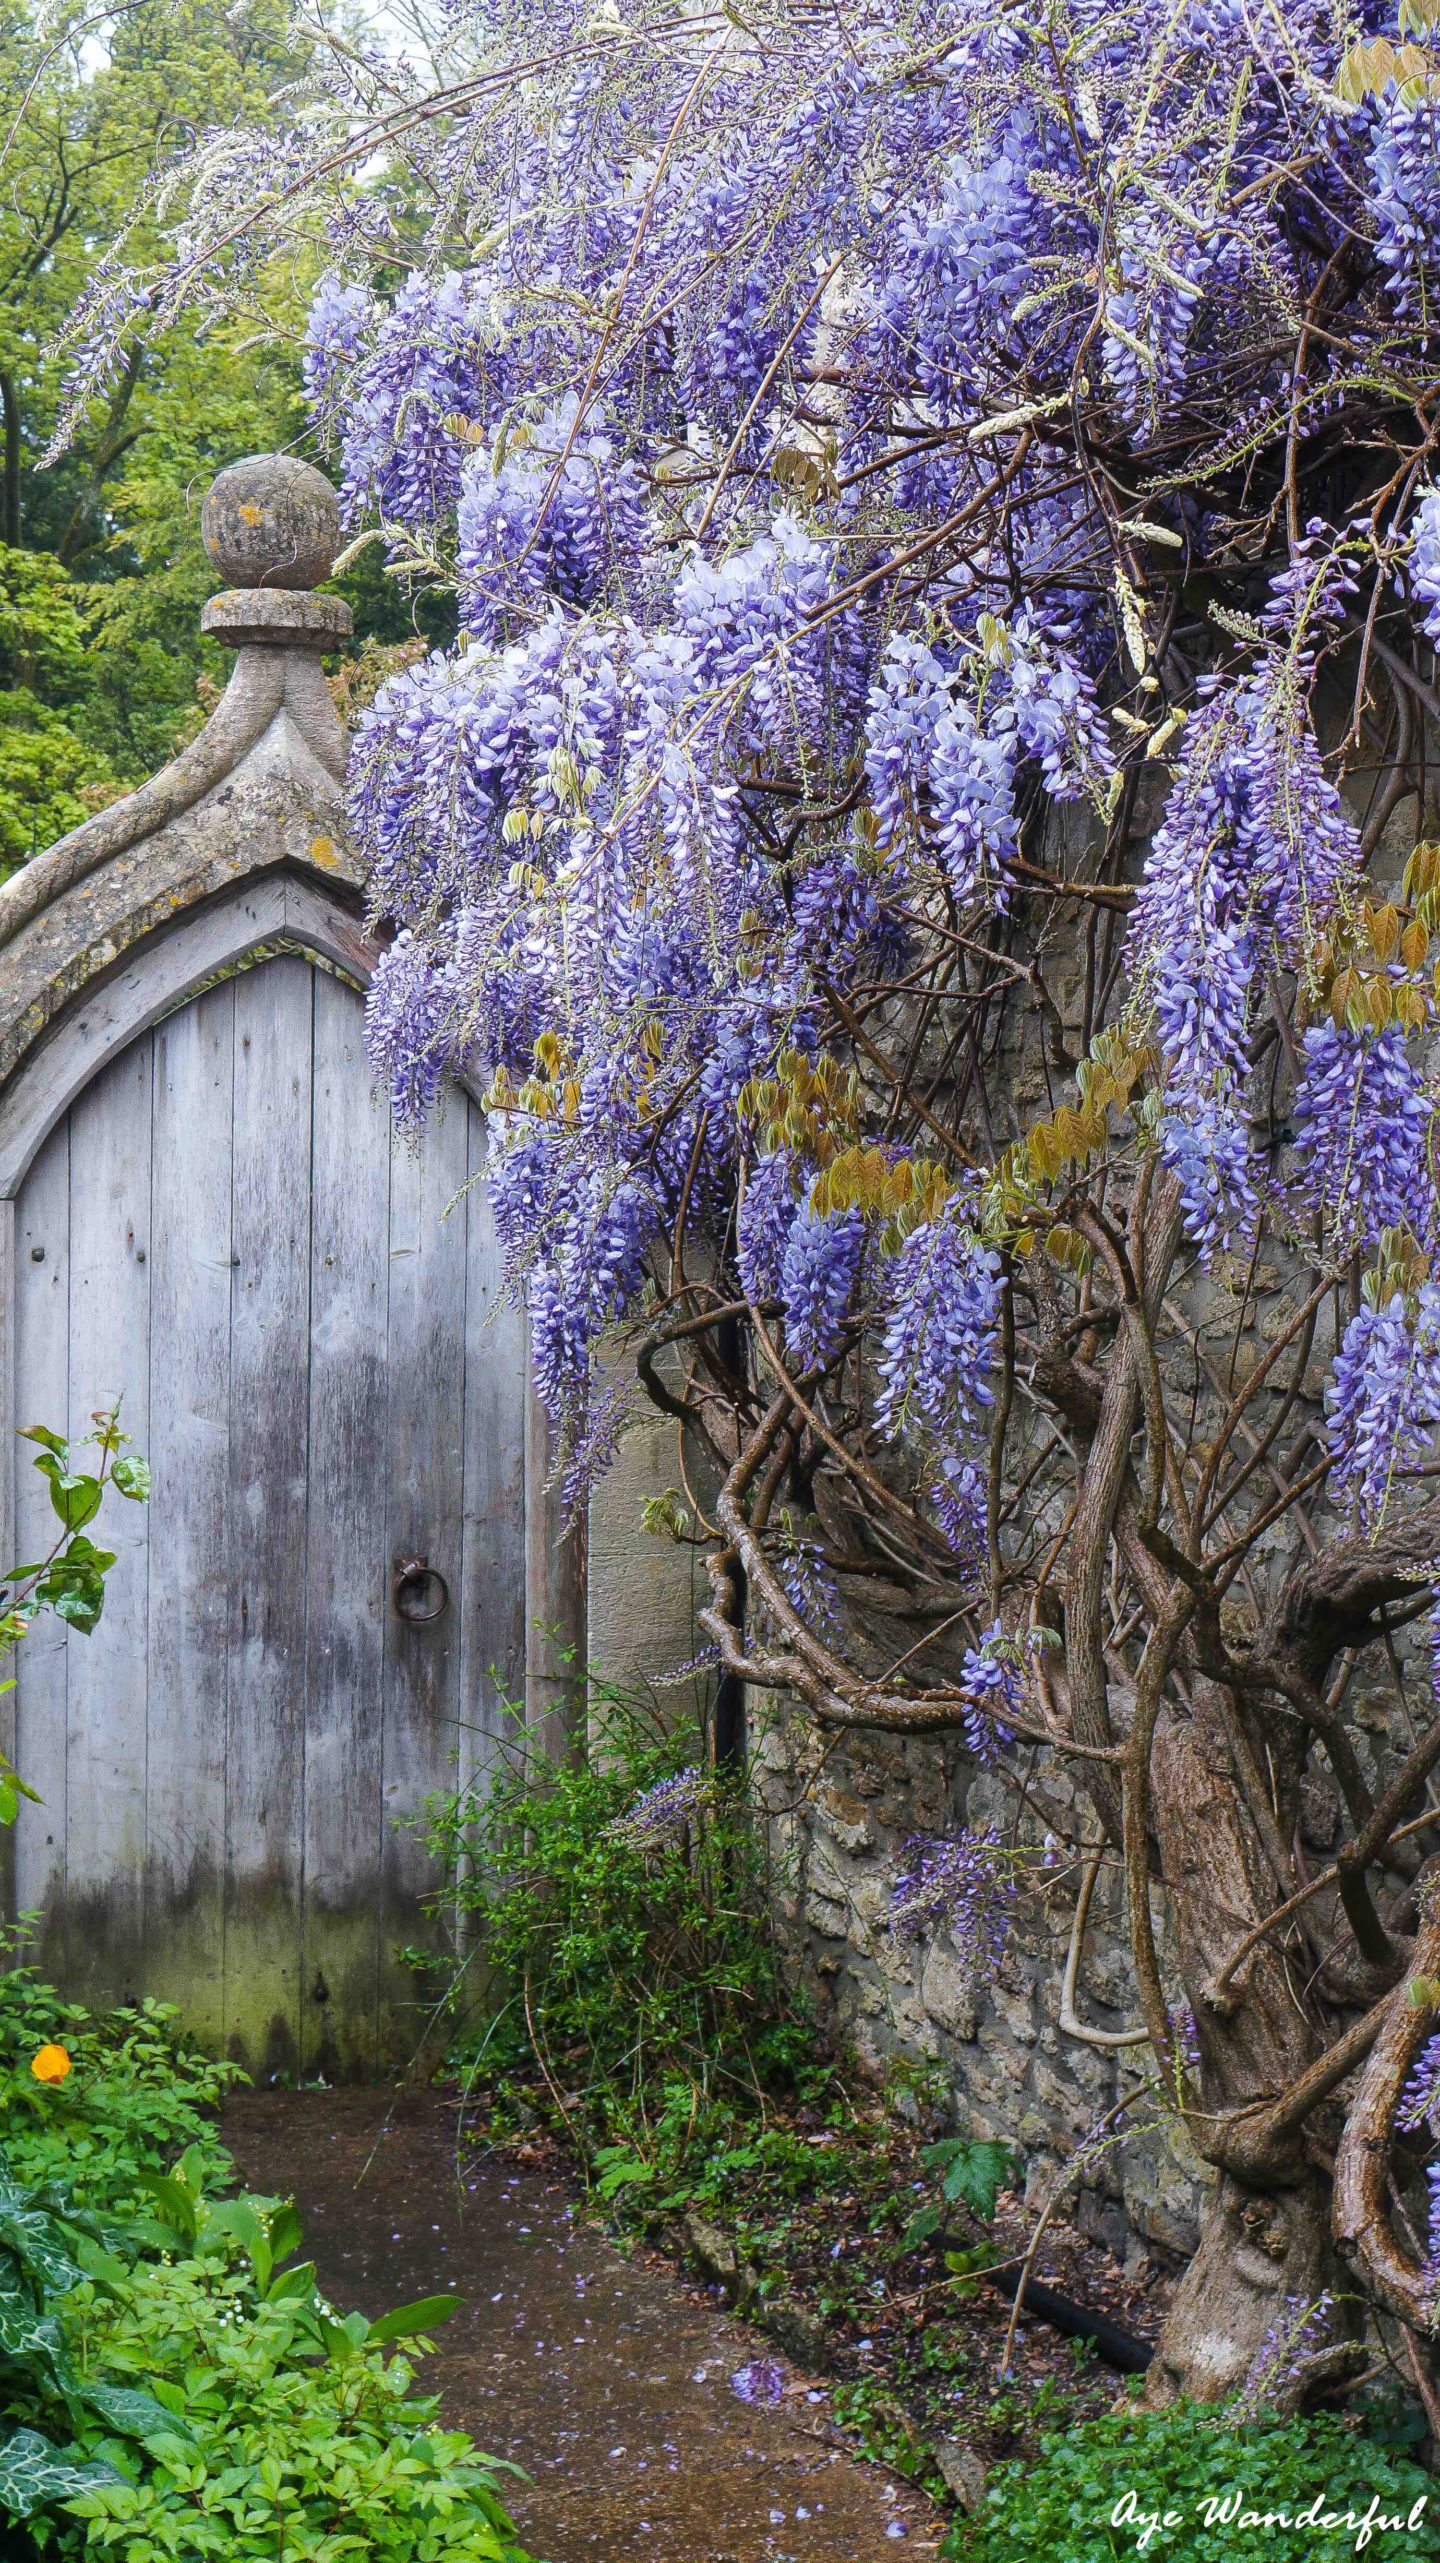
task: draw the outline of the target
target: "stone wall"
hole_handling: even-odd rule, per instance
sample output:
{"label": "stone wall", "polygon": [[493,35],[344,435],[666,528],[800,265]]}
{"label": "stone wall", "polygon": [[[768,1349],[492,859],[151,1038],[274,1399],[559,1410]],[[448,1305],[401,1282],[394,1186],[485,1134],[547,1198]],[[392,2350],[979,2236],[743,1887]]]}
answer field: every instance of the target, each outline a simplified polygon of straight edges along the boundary
{"label": "stone wall", "polygon": [[[878,2077],[900,2060],[938,2065],[952,2092],[957,2126],[1014,2142],[1026,2155],[1031,2194],[1044,2194],[1057,2169],[1125,2094],[1139,2092],[1149,2047],[1099,2051],[1060,2031],[1060,1989],[1082,1869],[1068,1851],[1046,1872],[1038,1858],[998,1970],[982,1984],[968,1983],[948,1935],[901,1945],[886,1928],[890,1888],[907,1839],[991,1825],[1041,1852],[1045,1827],[1003,1778],[979,1769],[957,1738],[823,1737],[790,1702],[752,1691],[747,1712],[757,1795],[769,1828],[775,1910],[789,1963],[824,2029]],[[641,1410],[621,1442],[617,1463],[591,1494],[588,1529],[588,1659],[591,1673],[689,1708],[691,1685],[670,1686],[665,1677],[706,1645],[696,1617],[706,1591],[695,1548],[640,1531],[642,1503],[678,1477],[674,1426]],[[1155,2109],[1141,2102],[1128,2115],[1153,2132],[1117,2143],[1100,2155],[1080,2187],[1078,2222],[1125,2258],[1147,2250],[1183,2256],[1195,2248],[1201,2168],[1176,2128],[1154,2129]],[[1086,2025],[1115,2032],[1138,2023],[1117,1876],[1103,1868],[1095,1891],[1076,1998]],[[1095,1826],[1050,1757],[1043,1780],[1046,1802],[1070,1839],[1090,1838]],[[1156,1894],[1156,1920],[1164,1950],[1163,1900]]]}
{"label": "stone wall", "polygon": [[[1009,2140],[1025,2152],[1030,2196],[1046,2194],[1056,2170],[1126,2093],[1138,2093],[1148,2047],[1100,2051],[1060,2031],[1060,1989],[1082,1869],[1063,1850],[1043,1868],[1043,1833],[1007,1781],[978,1768],[953,1738],[823,1737],[772,1695],[751,1696],[757,1795],[768,1820],[777,1915],[792,1967],[826,2029],[867,2068],[880,2075],[897,2060],[934,2061],[953,2093],[956,2123],[967,2132]],[[901,1944],[886,1927],[891,1886],[906,1839],[992,1825],[1040,1853],[998,1966],[981,1981],[967,1979],[950,1934]],[[1167,2257],[1194,2249],[1201,2168],[1172,2120],[1159,2127],[1155,2107],[1141,2100],[1127,2116],[1150,2130],[1104,2151],[1084,2177],[1076,2221],[1130,2262],[1153,2247]],[[1137,2024],[1117,1878],[1103,1869],[1094,1896],[1076,2007],[1086,2025],[1115,2032]]]}

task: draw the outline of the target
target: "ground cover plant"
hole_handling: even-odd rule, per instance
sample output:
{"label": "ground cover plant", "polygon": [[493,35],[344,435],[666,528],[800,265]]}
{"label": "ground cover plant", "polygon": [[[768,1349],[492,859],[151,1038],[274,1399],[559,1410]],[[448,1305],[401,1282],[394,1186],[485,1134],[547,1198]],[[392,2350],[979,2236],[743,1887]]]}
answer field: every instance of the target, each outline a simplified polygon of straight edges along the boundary
{"label": "ground cover plant", "polygon": [[1173,2563],[1243,2563],[1259,2549],[1279,2563],[1313,2563],[1365,2551],[1440,2552],[1440,2524],[1431,2515],[1431,2477],[1402,2452],[1358,2437],[1333,2419],[1260,2422],[1252,2409],[1241,2424],[1191,2406],[1158,2415],[1123,2412],[1046,2443],[1040,2463],[1004,2469],[992,2481],[975,2521],[959,2531],[944,2551],[969,2563],[1021,2563],[1041,2551],[1061,2554],[1074,2563],[1100,2563],[1138,2553],[1169,2556]]}
{"label": "ground cover plant", "polygon": [[236,2073],[190,2048],[164,2005],[95,2016],[64,2002],[30,1970],[13,1963],[0,1986],[0,2514],[10,2522],[6,2552],[72,2556],[110,2552],[139,2561],[208,2555],[418,2562],[442,2551],[471,2563],[526,2563],[503,2507],[503,2473],[461,2433],[440,2428],[435,2404],[415,2391],[415,2358],[456,2300],[436,2297],[371,2319],[334,2311],[318,2293],[292,2205],[235,2194],[234,2170],[214,2129],[213,2110]]}
{"label": "ground cover plant", "polygon": [[[1105,2410],[1116,2388],[1110,2371],[1061,2340],[1032,2342],[1015,2376],[999,2377],[1007,2308],[970,2273],[1024,2248],[1023,2162],[1003,2144],[953,2135],[943,2072],[897,2066],[883,2091],[829,2050],[786,1983],[768,1912],[768,1875],[742,1772],[706,1771],[686,1721],[611,1690],[600,1697],[589,1758],[535,1771],[521,1730],[486,1785],[433,1807],[429,1836],[465,1911],[466,1959],[443,1990],[467,2142],[577,2166],[611,2231],[670,2253],[821,2381],[836,2419],[866,2451],[945,2498],[934,2443],[962,2437],[985,2461],[1035,2444],[1048,2418]],[[1063,2271],[1075,2259],[1093,2296],[1101,2261],[1063,2226],[1051,2249]],[[749,2391],[779,2391],[781,2371],[761,2362]]]}

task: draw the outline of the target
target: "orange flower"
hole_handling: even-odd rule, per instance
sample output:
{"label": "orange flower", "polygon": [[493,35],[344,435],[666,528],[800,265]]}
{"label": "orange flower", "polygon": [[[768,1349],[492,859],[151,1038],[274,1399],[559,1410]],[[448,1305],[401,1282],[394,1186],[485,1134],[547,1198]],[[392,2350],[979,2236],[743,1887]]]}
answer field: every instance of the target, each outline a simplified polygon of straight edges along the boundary
{"label": "orange flower", "polygon": [[60,2084],[71,2072],[71,2059],[65,2048],[59,2044],[47,2043],[41,2047],[31,2061],[31,2073],[39,2082],[47,2084]]}

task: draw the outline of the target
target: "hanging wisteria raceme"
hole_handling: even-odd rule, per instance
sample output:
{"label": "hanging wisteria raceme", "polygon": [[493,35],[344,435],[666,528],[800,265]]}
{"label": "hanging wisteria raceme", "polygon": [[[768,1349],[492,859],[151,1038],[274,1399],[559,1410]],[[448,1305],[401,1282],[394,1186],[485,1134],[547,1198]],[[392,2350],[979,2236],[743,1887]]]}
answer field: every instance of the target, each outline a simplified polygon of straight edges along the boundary
{"label": "hanging wisteria raceme", "polygon": [[1426,1282],[1411,1308],[1401,1290],[1362,1306],[1345,1331],[1326,1400],[1334,1487],[1352,1499],[1363,1527],[1378,1527],[1400,1476],[1427,1454],[1434,1429],[1440,1422],[1440,1287]]}
{"label": "hanging wisteria raceme", "polygon": [[1308,2362],[1323,2348],[1330,2332],[1331,2295],[1325,2290],[1314,2300],[1287,2299],[1277,2320],[1270,2326],[1236,2397],[1228,2406],[1227,2417],[1234,2426],[1253,2426],[1278,2406],[1289,2387],[1299,2381]]}
{"label": "hanging wisteria raceme", "polygon": [[1433,2135],[1440,2136],[1440,2128],[1436,2122],[1440,2115],[1440,2033],[1427,2041],[1408,2076],[1396,2115],[1395,2124],[1399,2132],[1413,2132],[1425,2125]]}
{"label": "hanging wisteria raceme", "polygon": [[1421,2267],[1419,2284],[1423,2300],[1433,2309],[1440,2300],[1440,2161],[1427,2166],[1426,2181],[1428,2197],[1428,2211],[1426,2223],[1426,2248]]}
{"label": "hanging wisteria raceme", "polygon": [[1016,1865],[993,1826],[978,1834],[966,1829],[953,1839],[915,1837],[905,1845],[889,1898],[889,1929],[902,1942],[949,1936],[964,1977],[970,1981],[996,1966],[1008,1941],[1013,1917]]}
{"label": "hanging wisteria raceme", "polygon": [[953,1550],[971,1558],[984,1546],[985,1510],[982,1467],[984,1411],[991,1405],[1001,1290],[998,1255],[980,1244],[958,1201],[911,1231],[885,1278],[886,1315],[877,1358],[879,1389],[875,1405],[876,1421],[888,1436],[910,1440],[927,1462],[928,1490]]}
{"label": "hanging wisteria raceme", "polygon": [[1305,1031],[1303,1064],[1297,1086],[1297,1135],[1306,1191],[1322,1203],[1337,1249],[1376,1245],[1385,1229],[1407,1229],[1418,1239],[1429,1236],[1434,1216],[1434,1189],[1428,1157],[1429,1127],[1433,1109],[1398,1025],[1365,1036],[1327,1022]]}
{"label": "hanging wisteria raceme", "polygon": [[1003,1748],[1014,1740],[1007,1718],[1018,1715],[1024,1691],[1018,1666],[1005,1643],[1003,1629],[998,1622],[984,1634],[980,1647],[967,1650],[960,1669],[960,1687],[963,1695],[962,1730],[967,1744],[978,1763],[995,1764]]}
{"label": "hanging wisteria raceme", "polygon": [[699,1820],[714,1795],[712,1785],[702,1770],[693,1765],[656,1783],[609,1826],[613,1837],[635,1851],[650,1852],[676,1845]]}

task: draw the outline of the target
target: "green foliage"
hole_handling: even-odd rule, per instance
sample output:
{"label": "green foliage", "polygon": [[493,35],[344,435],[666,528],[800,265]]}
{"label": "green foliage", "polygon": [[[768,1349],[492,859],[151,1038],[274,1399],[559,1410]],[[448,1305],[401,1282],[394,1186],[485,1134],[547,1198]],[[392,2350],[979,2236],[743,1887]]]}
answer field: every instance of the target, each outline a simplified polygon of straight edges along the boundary
{"label": "green foliage", "polygon": [[[27,1936],[24,1927],[0,1935],[0,2064],[0,2147],[17,2177],[38,2186],[62,2180],[83,2203],[128,2209],[141,2205],[140,2172],[157,2170],[174,2156],[177,2145],[198,2147],[209,2178],[219,2178],[227,2162],[209,2115],[241,2074],[238,2067],[206,2057],[181,2037],[174,2009],[148,2000],[138,2007],[97,2015],[64,2001],[35,1971],[16,1962]],[[39,2085],[28,2070],[34,2054],[50,2042],[65,2048],[72,2070],[60,2085]]]}
{"label": "green foliage", "polygon": [[944,2485],[926,2441],[899,2397],[879,2379],[864,2378],[835,2387],[831,2408],[836,2423],[853,2433],[865,2457],[923,2487],[935,2497],[943,2497]]}
{"label": "green foliage", "polygon": [[702,1742],[689,1728],[667,1729],[643,1704],[605,1693],[587,1761],[537,1770],[517,1753],[507,1756],[483,1800],[462,1794],[430,1809],[431,1846],[445,1861],[471,1925],[471,1953],[449,1995],[464,2052],[494,2079],[539,2072],[607,2200],[626,2194],[659,2207],[703,2191],[705,2168],[765,2117],[766,2095],[816,2071],[813,2037],[787,1997],[768,1920],[764,1855],[740,1773],[713,1775],[694,1820],[645,1849],[628,1838],[621,1821],[641,1795],[698,1762]]}
{"label": "green foliage", "polygon": [[[0,198],[0,416],[0,875],[162,764],[195,720],[197,679],[223,676],[225,655],[199,639],[198,605],[213,583],[199,540],[198,503],[217,466],[256,446],[291,443],[303,422],[295,349],[275,346],[247,320],[178,332],[162,349],[134,348],[113,379],[96,386],[70,452],[53,465],[42,461],[73,359],[53,343],[104,254],[122,242],[142,254],[155,213],[157,171],[194,130],[265,113],[268,96],[303,67],[307,44],[290,0],[144,0],[100,16],[71,0],[42,14],[35,0],[0,0],[0,120],[6,135],[5,187]],[[304,258],[256,280],[270,322],[283,323],[303,306]]]}
{"label": "green foliage", "polygon": [[[58,1526],[51,1544],[40,1559],[20,1562],[6,1569],[0,1587],[0,1661],[27,1633],[36,1617],[47,1609],[81,1634],[93,1633],[103,1609],[106,1576],[115,1563],[115,1553],[98,1547],[88,1536],[88,1526],[100,1512],[108,1490],[130,1501],[146,1501],[150,1483],[148,1465],[131,1451],[119,1425],[119,1406],[94,1414],[95,1433],[75,1446],[46,1426],[23,1427],[19,1437],[39,1445],[34,1467],[48,1480],[51,1508]],[[0,1755],[0,1826],[14,1822],[21,1796],[35,1800],[36,1794]],[[93,1468],[78,1466],[76,1453],[93,1450],[99,1455]],[[0,1680],[0,1692],[13,1687],[11,1680]]]}
{"label": "green foliage", "polygon": [[[115,372],[81,399],[70,449],[50,463],[43,456],[69,394],[75,352],[57,342],[108,252],[144,259],[153,247],[161,177],[198,131],[270,118],[273,100],[305,72],[312,41],[299,0],[137,0],[98,14],[81,0],[0,0],[0,129],[5,137],[0,212],[0,878],[166,763],[197,729],[230,669],[230,654],[199,634],[200,605],[216,584],[199,536],[200,503],[215,472],[241,454],[302,446],[308,433],[299,362],[299,331],[323,252],[302,236],[254,273],[245,307],[223,317],[198,311],[152,344],[136,336]],[[344,696],[363,701],[412,636],[453,638],[454,604],[423,592],[411,599],[373,551],[362,553],[344,579],[360,637]]]}
{"label": "green foliage", "polygon": [[[400,2337],[427,2348],[426,2334],[455,2309],[454,2297],[428,2298],[371,2322],[357,2312],[338,2318],[317,2290],[312,2266],[293,2261],[302,2236],[293,2205],[255,2198],[209,2199],[195,2158],[189,2155],[147,2186],[173,2243],[160,2258],[144,2257],[119,2287],[101,2270],[72,2289],[62,2310],[65,2327],[88,2367],[104,2371],[113,2400],[79,2434],[76,2452],[111,2469],[106,2478],[64,2501],[64,2515],[84,2524],[55,2535],[56,2553],[245,2558],[375,2558],[375,2563],[411,2563],[442,2554],[461,2563],[524,2563],[498,2493],[498,2471],[463,2435],[435,2428],[436,2405],[413,2395],[411,2364],[383,2354]],[[149,2426],[125,2428],[113,2398],[115,2387],[149,2405]]]}
{"label": "green foliage", "polygon": [[[0,2546],[74,2560],[110,2552],[135,2563],[222,2555],[236,2563],[336,2563],[353,2556],[389,2563],[525,2563],[499,2496],[502,2472],[460,2435],[436,2427],[436,2405],[413,2392],[414,2364],[390,2351],[402,2339],[420,2356],[457,2299],[434,2296],[380,2315],[338,2314],[319,2293],[291,2202],[214,2193],[230,2185],[233,2170],[205,2115],[236,2075],[187,2049],[159,2005],[95,2018],[61,2000],[28,1969],[16,1966],[0,1978],[0,2379],[7,2434],[0,2448],[0,2519],[27,2523],[23,2550],[0,2529]],[[70,2066],[64,2083],[41,2089],[29,2074],[29,2062],[43,2045],[63,2046]]]}
{"label": "green foliage", "polygon": [[923,2203],[910,2218],[901,2247],[905,2251],[944,2236],[949,2221],[946,2210],[962,2204],[982,2223],[993,2221],[999,2192],[1017,2181],[1023,2158],[1010,2147],[996,2140],[951,2136],[925,2148],[920,2160],[937,2184],[939,2197]]}
{"label": "green foliage", "polygon": [[[1250,2563],[1262,2551],[1269,2563],[1326,2563],[1357,2551],[1357,2524],[1370,2511],[1406,2521],[1420,2504],[1415,2528],[1399,2537],[1372,2531],[1368,2549],[1417,2556],[1440,2555],[1440,2519],[1428,2514],[1429,2479],[1418,2466],[1381,2443],[1326,2417],[1235,2429],[1210,2407],[1184,2406],[1156,2415],[1131,2412],[1106,2416],[1043,2442],[1040,2460],[1003,2466],[993,2478],[978,2517],[956,2527],[944,2551],[964,2563],[1029,2563],[1042,2552],[1072,2563],[1101,2563],[1141,2553],[1195,2563]],[[1350,2512],[1353,2523],[1325,2527],[1325,2516]],[[1255,2523],[1282,2512],[1292,2523]]]}

